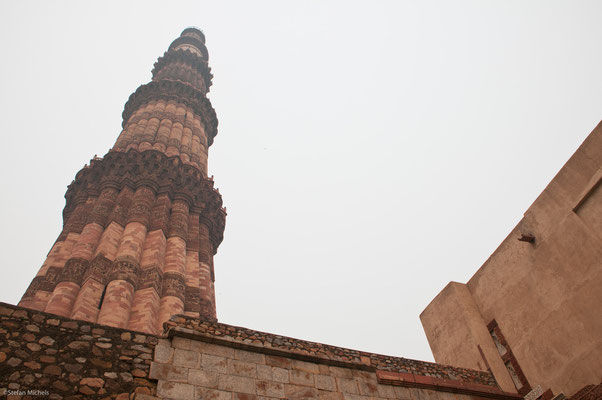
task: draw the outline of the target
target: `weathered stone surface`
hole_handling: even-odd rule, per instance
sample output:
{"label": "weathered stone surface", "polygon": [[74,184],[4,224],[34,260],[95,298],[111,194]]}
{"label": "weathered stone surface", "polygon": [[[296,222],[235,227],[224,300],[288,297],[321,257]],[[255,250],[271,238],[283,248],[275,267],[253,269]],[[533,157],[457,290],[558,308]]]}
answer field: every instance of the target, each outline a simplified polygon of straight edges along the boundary
{"label": "weathered stone surface", "polygon": [[263,380],[256,380],[256,391],[258,395],[265,396],[281,398],[285,397],[284,396],[284,384],[271,381]]}
{"label": "weathered stone surface", "polygon": [[356,377],[357,384],[358,382],[359,390],[360,394],[366,396],[374,396],[378,394],[378,389],[376,381],[376,378],[371,379],[357,378]]}
{"label": "weathered stone surface", "polygon": [[209,388],[218,388],[218,374],[214,372],[201,370],[197,369],[190,369],[188,375],[188,383],[193,385],[206,387]]}
{"label": "weathered stone surface", "polygon": [[[319,390],[318,393],[318,398],[321,400],[344,400],[344,396],[342,393],[336,392],[325,391]],[[407,400],[409,399],[404,399]]]}
{"label": "weathered stone surface", "polygon": [[38,343],[46,346],[50,346],[54,345],[55,341],[55,340],[48,336],[43,336],[38,342]]}
{"label": "weathered stone surface", "polygon": [[296,360],[292,360],[292,367],[293,369],[302,371],[307,372],[313,374],[319,374],[320,372],[318,365],[314,363],[312,363]]}
{"label": "weathered stone surface", "polygon": [[36,336],[31,333],[25,333],[21,335],[21,337],[23,340],[31,342],[36,340]]}
{"label": "weathered stone surface", "polygon": [[265,359],[267,365],[273,366],[285,369],[290,369],[292,364],[291,360],[283,357],[276,356],[266,355]]}
{"label": "weathered stone surface", "polygon": [[352,370],[344,368],[337,367],[331,366],[330,369],[330,375],[335,376],[333,377],[341,378],[352,379],[353,375]]}
{"label": "weathered stone surface", "polygon": [[104,380],[100,378],[85,378],[80,381],[80,385],[85,385],[96,388],[100,388],[104,386]]}
{"label": "weathered stone surface", "polygon": [[272,372],[274,381],[282,383],[289,383],[290,381],[289,374],[289,370],[277,367],[272,367]]}
{"label": "weathered stone surface", "polygon": [[271,367],[267,365],[261,365],[261,364],[256,366],[257,370],[257,378],[261,380],[274,380],[272,372],[272,367]]}
{"label": "weathered stone surface", "polygon": [[196,387],[196,399],[209,400],[231,400],[233,395],[232,392],[212,389],[208,388],[200,387]]}
{"label": "weathered stone surface", "polygon": [[90,343],[85,341],[74,341],[70,343],[69,343],[68,347],[74,350],[80,350],[89,349],[90,345]]}
{"label": "weathered stone surface", "polygon": [[157,388],[157,392],[158,396],[162,398],[166,398],[184,400],[194,400],[195,396],[195,387],[189,384],[173,382],[169,382],[161,380],[158,384]]}
{"label": "weathered stone surface", "polygon": [[337,383],[337,386],[340,391],[346,394],[359,394],[359,391],[357,383],[355,380],[343,378],[338,378],[336,379]]}
{"label": "weathered stone surface", "polygon": [[83,365],[79,364],[65,364],[64,367],[66,371],[70,372],[77,373],[83,369]]}
{"label": "weathered stone surface", "polygon": [[145,343],[146,341],[146,336],[144,335],[136,334],[133,341],[136,343]]}
{"label": "weathered stone surface", "polygon": [[199,353],[193,351],[176,348],[174,353],[173,362],[174,365],[186,367],[190,368],[194,368],[198,366],[199,362]]}
{"label": "weathered stone surface", "polygon": [[94,390],[87,386],[82,386],[79,388],[79,392],[85,395],[89,395],[88,396],[96,394],[96,393]]}
{"label": "weathered stone surface", "polygon": [[167,364],[152,362],[150,368],[149,378],[154,379],[176,382],[187,383],[188,379],[188,369],[183,367]]}
{"label": "weathered stone surface", "polygon": [[330,391],[335,391],[337,390],[335,381],[333,377],[324,375],[316,375],[316,386],[318,389]]}
{"label": "weathered stone surface", "polygon": [[388,398],[396,398],[396,395],[393,387],[389,385],[382,385],[378,384],[377,387],[378,392],[379,396],[377,397]]}
{"label": "weathered stone surface", "polygon": [[199,341],[191,341],[191,349],[195,351],[210,355],[217,356],[225,358],[234,358],[235,353],[234,349],[229,347],[217,345],[212,343],[208,343]]}
{"label": "weathered stone surface", "polygon": [[290,400],[305,399],[318,399],[318,393],[317,389],[309,387],[304,386],[300,386],[289,384],[284,384],[285,398]]}
{"label": "weathered stone surface", "polygon": [[93,364],[93,365],[98,367],[107,369],[112,367],[113,363],[110,361],[108,361],[96,358],[94,358],[89,361]]}
{"label": "weathered stone surface", "polygon": [[228,359],[228,366],[227,373],[233,375],[244,376],[254,378],[257,376],[256,368],[256,364],[254,363],[236,360]]}
{"label": "weathered stone surface", "polygon": [[172,340],[172,346],[177,349],[191,350],[192,345],[193,341],[189,339],[180,337],[174,337]]}
{"label": "weathered stone surface", "polygon": [[297,370],[290,370],[290,383],[295,385],[310,386],[312,387],[315,386],[315,381],[314,374],[308,372]]}
{"label": "weathered stone surface", "polygon": [[55,365],[48,365],[50,366],[46,366],[43,371],[45,373],[43,374],[57,375],[57,376],[61,375],[62,371],[60,367]]}
{"label": "weathered stone surface", "polygon": [[22,363],[22,360],[18,358],[14,357],[12,357],[6,362],[7,364],[8,365],[12,367],[15,367]]}
{"label": "weathered stone surface", "polygon": [[27,343],[27,348],[32,351],[35,352],[40,350],[41,348],[41,346],[35,343]]}
{"label": "weathered stone surface", "polygon": [[52,384],[53,388],[54,388],[60,391],[67,392],[71,390],[72,388],[72,386],[66,384],[65,382],[61,381],[54,381]]}
{"label": "weathered stone surface", "polygon": [[203,354],[201,358],[201,369],[223,373],[227,373],[227,359],[223,357],[210,355],[208,354]]}
{"label": "weathered stone surface", "polygon": [[132,382],[133,380],[133,375],[127,372],[122,372],[120,373],[119,374],[120,378],[125,382]]}
{"label": "weathered stone surface", "polygon": [[249,351],[241,350],[235,350],[234,357],[237,360],[239,360],[257,364],[265,364],[265,355],[263,354]]}
{"label": "weathered stone surface", "polygon": [[[41,365],[38,363],[34,361],[26,361],[28,362],[24,362],[24,365],[29,368],[34,370],[38,370],[41,369]],[[1,363],[1,359],[0,361]]]}
{"label": "weathered stone surface", "polygon": [[238,392],[252,394],[256,394],[255,379],[240,376],[220,375],[218,379],[218,389],[233,392]]}

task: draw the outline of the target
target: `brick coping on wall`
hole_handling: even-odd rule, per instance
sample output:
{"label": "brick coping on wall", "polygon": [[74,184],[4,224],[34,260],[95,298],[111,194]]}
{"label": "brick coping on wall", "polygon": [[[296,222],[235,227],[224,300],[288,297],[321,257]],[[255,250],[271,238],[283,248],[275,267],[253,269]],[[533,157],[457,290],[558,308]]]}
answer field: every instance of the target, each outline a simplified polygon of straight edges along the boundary
{"label": "brick coping on wall", "polygon": [[371,353],[322,344],[215,322],[206,321],[182,315],[176,315],[164,324],[164,332],[168,338],[179,337],[202,341],[239,349],[316,363],[376,372],[378,383],[400,386],[420,388],[499,399],[522,399],[521,395],[501,391],[490,372],[478,371],[433,363]]}

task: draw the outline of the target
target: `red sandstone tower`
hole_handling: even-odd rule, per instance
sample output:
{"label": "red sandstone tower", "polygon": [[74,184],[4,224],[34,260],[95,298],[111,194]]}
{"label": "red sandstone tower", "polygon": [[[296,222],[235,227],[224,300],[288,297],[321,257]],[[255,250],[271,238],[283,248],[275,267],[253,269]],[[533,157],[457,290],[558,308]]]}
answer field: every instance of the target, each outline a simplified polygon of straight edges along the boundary
{"label": "red sandstone tower", "polygon": [[170,45],[168,50],[154,65],[152,82],[139,87],[129,98],[123,112],[123,129],[114,146],[103,158],[95,158],[77,174],[75,180],[68,186],[63,214],[63,229],[39,271],[18,305],[77,319],[156,334],[161,332],[162,324],[175,313],[216,320],[213,256],[222,240],[226,215],[219,192],[213,188],[213,180],[207,177],[208,149],[217,133],[217,120],[214,109],[206,96],[212,80],[203,32],[189,27]]}

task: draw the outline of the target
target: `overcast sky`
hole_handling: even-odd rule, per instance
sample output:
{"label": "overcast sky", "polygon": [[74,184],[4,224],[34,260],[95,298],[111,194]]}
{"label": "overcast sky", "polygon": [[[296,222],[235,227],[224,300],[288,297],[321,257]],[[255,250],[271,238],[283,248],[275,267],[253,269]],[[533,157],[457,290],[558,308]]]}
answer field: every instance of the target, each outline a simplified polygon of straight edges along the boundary
{"label": "overcast sky", "polygon": [[210,96],[219,118],[219,132],[209,156],[209,169],[228,209],[225,238],[215,259],[217,307],[220,322],[356,349],[425,360],[433,360],[418,315],[450,280],[466,282],[503,240],[529,206],[602,118],[602,1],[245,1],[37,2],[0,0],[0,131],[3,139],[0,250],[2,282],[0,301],[17,304],[61,230],[65,188],[94,154],[104,155],[120,133],[122,108],[131,92],[150,80],[152,65],[184,28],[197,25],[205,32],[214,78]]}

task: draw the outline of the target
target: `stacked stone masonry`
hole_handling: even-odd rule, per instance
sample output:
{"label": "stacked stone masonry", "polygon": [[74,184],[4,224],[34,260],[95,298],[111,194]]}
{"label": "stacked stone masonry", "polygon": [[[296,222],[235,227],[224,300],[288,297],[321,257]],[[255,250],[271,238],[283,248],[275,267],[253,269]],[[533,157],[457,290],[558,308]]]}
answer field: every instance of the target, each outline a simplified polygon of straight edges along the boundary
{"label": "stacked stone masonry", "polygon": [[[91,398],[127,400],[135,396],[139,399],[156,394],[156,383],[148,377],[158,337],[150,335],[76,320],[0,303],[0,397],[8,393],[7,399],[30,399],[43,398],[55,400]],[[28,391],[37,396],[26,396]]]}
{"label": "stacked stone masonry", "polygon": [[216,320],[213,258],[223,238],[226,212],[220,195],[207,174],[208,149],[217,133],[217,119],[207,95],[212,79],[203,35],[198,29],[186,29],[154,66],[152,82],[141,86],[130,96],[123,113],[123,130],[112,149],[103,158],[95,157],[79,172],[67,190],[63,229],[45,261],[20,302],[21,306],[62,316],[159,335],[165,322],[175,313]]}
{"label": "stacked stone masonry", "polygon": [[34,399],[26,391],[41,391],[48,398],[56,400],[94,397],[104,399],[132,400],[181,399],[245,399],[249,400],[272,399],[403,399],[407,400],[430,399],[456,400],[489,398],[516,399],[521,397],[500,391],[489,374],[400,358],[384,356],[310,342],[192,318],[182,315],[173,317],[165,325],[165,335],[158,336],[76,320],[25,308],[0,303],[0,393],[11,394],[8,399]]}
{"label": "stacked stone masonry", "polygon": [[431,363],[363,352],[271,334],[233,326],[175,315],[166,325],[166,338],[159,340],[150,372],[150,378],[157,379],[157,397],[164,399],[342,399],[472,399],[483,398],[520,399],[519,395],[501,392],[489,373],[444,366]]}

